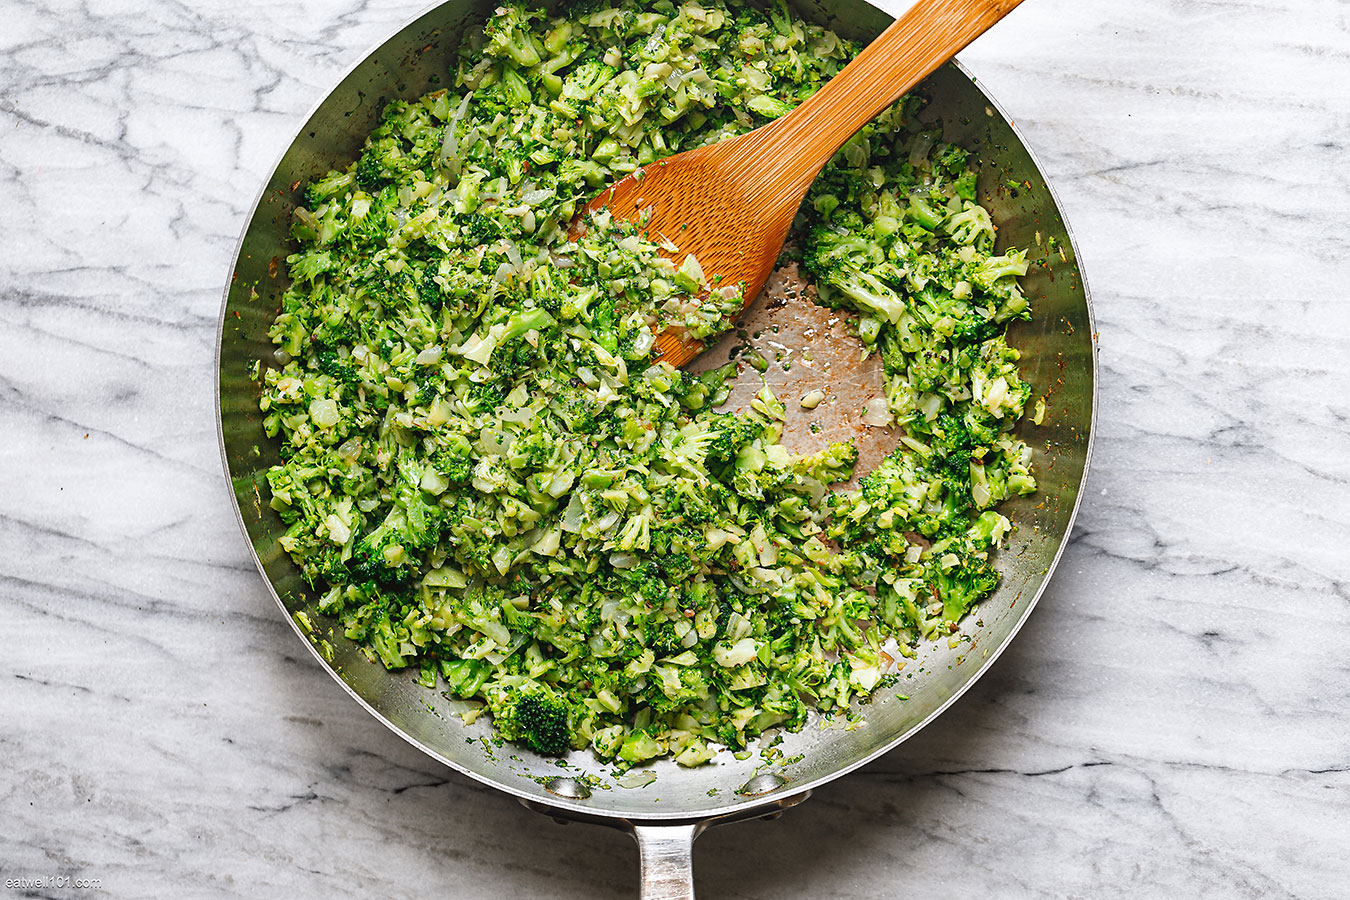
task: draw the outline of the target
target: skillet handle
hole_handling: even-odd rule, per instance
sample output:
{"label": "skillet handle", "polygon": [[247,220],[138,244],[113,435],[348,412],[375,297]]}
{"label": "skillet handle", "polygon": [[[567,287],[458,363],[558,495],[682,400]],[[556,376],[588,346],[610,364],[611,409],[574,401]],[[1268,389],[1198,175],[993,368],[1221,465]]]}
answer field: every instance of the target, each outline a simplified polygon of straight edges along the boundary
{"label": "skillet handle", "polygon": [[694,900],[692,851],[694,839],[707,827],[702,823],[672,825],[633,825],[632,832],[640,851],[641,900]]}

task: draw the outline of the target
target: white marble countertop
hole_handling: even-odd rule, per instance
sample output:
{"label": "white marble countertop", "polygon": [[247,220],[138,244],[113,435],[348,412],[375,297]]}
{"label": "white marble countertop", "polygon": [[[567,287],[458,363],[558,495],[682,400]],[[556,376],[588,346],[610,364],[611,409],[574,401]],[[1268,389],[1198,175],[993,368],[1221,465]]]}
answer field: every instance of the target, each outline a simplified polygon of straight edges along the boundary
{"label": "white marble countertop", "polygon": [[[1100,331],[1101,401],[1094,467],[1074,538],[1040,607],[989,676],[921,736],[774,821],[710,831],[696,849],[703,898],[1189,897],[1342,897],[1350,895],[1350,380],[1350,113],[1350,7],[1342,0],[1031,0],[962,58],[1017,118],[1059,192],[1089,272]],[[215,442],[212,353],[221,286],[247,206],[296,121],[350,62],[419,8],[419,1],[216,3],[0,0],[0,647],[0,879],[7,895],[624,898],[636,894],[636,850],[621,832],[552,822],[423,758],[349,701],[301,648],[265,591],[230,511]],[[99,889],[13,887],[12,879],[95,879]]]}

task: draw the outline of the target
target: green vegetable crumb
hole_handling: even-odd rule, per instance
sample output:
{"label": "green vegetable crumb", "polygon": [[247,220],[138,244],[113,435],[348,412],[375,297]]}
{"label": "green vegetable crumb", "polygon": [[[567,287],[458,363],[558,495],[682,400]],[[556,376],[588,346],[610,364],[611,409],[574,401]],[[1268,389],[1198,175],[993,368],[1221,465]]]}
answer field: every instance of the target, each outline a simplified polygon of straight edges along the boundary
{"label": "green vegetable crumb", "polygon": [[[319,608],[382,664],[490,712],[498,735],[551,757],[587,748],[622,768],[663,756],[693,767],[774,727],[802,728],[810,711],[843,712],[890,681],[892,655],[945,635],[999,582],[990,555],[1011,524],[993,508],[1006,497],[1035,491],[1030,450],[1011,432],[1030,396],[1004,332],[1030,313],[1016,279],[1027,270],[1022,250],[994,251],[995,225],[976,200],[974,161],[916,120],[921,100],[906,97],[851,139],[811,188],[794,236],[822,303],[856,312],[857,335],[885,367],[884,397],[905,441],[849,491],[858,452],[850,442],[795,456],[780,444],[788,406],[765,387],[744,412],[721,412],[736,365],[695,376],[653,358],[655,329],[706,339],[725,331],[742,305],[739,289],[710,284],[693,257],[674,262],[634,224],[594,215],[580,241],[566,240],[569,221],[603,185],[674,153],[752,129],[793,108],[850,60],[858,47],[773,5],[772,10],[658,2],[572,5],[556,16],[507,2],[464,44],[448,88],[386,105],[357,162],[313,181],[293,217],[289,286],[270,332],[280,363],[261,371],[265,431],[280,443],[282,461],[268,472],[271,505],[287,527],[279,542],[320,597]],[[813,409],[825,396],[818,391],[793,405]]]}

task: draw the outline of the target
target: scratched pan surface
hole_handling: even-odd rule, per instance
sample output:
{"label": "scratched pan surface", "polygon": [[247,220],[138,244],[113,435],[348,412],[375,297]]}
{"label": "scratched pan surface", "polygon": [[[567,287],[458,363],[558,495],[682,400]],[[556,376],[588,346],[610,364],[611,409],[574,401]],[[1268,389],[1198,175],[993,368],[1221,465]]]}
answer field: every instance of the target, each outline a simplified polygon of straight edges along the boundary
{"label": "scratched pan surface", "polygon": [[[1024,351],[1023,372],[1048,407],[1042,427],[1024,423],[1021,434],[1034,449],[1040,493],[1002,507],[1017,527],[998,559],[1003,584],[962,626],[960,643],[927,646],[905,666],[898,683],[864,707],[866,726],[847,730],[838,722],[813,720],[802,732],[785,735],[774,761],[756,752],[740,762],[724,751],[712,765],[686,770],[665,761],[619,778],[586,752],[571,754],[567,769],[516,746],[494,747],[486,717],[467,727],[459,717],[470,705],[417,685],[408,671],[391,673],[370,661],[313,608],[313,598],[276,542],[284,527],[268,507],[264,473],[277,459],[276,445],[262,433],[257,386],[247,375],[254,360],[272,360],[266,333],[284,287],[288,218],[304,181],[355,158],[383,99],[415,97],[444,84],[462,30],[481,20],[490,6],[476,0],[452,0],[420,16],[365,57],[311,114],[276,167],[241,237],[223,308],[218,352],[221,447],[241,523],[276,600],[323,666],[361,705],[409,742],[454,769],[519,797],[572,816],[621,822],[737,818],[768,806],[788,805],[813,787],[861,765],[901,742],[938,714],[988,668],[1026,618],[1052,570],[1072,524],[1089,455],[1096,396],[1092,316],[1070,235],[1045,180],[1006,117],[961,68],[948,65],[920,87],[930,100],[924,118],[942,121],[946,138],[977,152],[983,164],[979,187],[999,226],[999,244],[1029,247],[1033,264],[1024,284],[1037,318],[1012,330],[1012,342]],[[758,300],[742,321],[743,336],[730,333],[694,366],[719,364],[748,339],[773,363],[765,375],[790,409],[784,443],[806,451],[847,435],[858,439],[864,471],[896,443],[896,434],[858,422],[865,401],[879,392],[876,360],[863,362],[840,314],[814,307],[792,279],[779,279],[786,287]],[[890,18],[861,0],[799,4],[801,14],[864,42],[884,29]],[[743,402],[759,388],[759,372],[746,366],[732,402]],[[801,410],[796,400],[815,388],[828,395],[815,411]],[[311,634],[295,624],[301,612],[315,625]],[[579,788],[580,775],[593,777],[595,789]]]}

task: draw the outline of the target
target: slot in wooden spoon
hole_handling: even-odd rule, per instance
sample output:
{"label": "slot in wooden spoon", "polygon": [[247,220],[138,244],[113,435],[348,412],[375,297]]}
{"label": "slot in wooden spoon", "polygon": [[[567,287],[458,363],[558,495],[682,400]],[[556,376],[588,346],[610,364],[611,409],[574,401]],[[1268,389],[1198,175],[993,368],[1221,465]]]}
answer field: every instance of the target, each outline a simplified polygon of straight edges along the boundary
{"label": "slot in wooden spoon", "polygon": [[[669,254],[677,263],[692,253],[713,285],[741,285],[747,303],[759,293],[771,273],[797,209],[815,177],[836,151],[859,129],[1016,7],[1022,0],[919,0],[823,87],[791,112],[749,133],[660,160],[604,189],[573,223],[575,236],[587,213],[606,208],[620,218],[631,219],[648,210],[647,234],[659,242],[664,237],[679,248]],[[704,346],[670,331],[658,335],[656,345],[670,364],[680,367],[698,355]]]}

